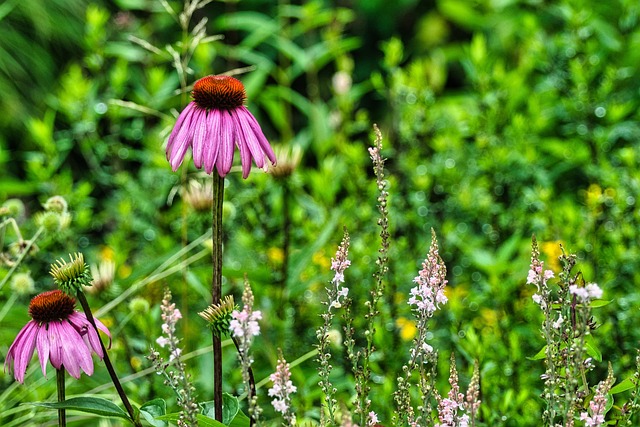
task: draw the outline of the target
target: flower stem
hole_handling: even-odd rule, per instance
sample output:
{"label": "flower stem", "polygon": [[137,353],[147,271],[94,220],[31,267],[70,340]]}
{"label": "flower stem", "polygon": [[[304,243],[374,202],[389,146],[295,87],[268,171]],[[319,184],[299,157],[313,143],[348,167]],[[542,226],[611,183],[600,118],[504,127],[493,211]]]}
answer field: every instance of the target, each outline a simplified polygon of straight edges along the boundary
{"label": "flower stem", "polygon": [[[63,365],[60,368],[56,370],[57,387],[58,401],[61,403],[65,401],[65,370]],[[66,413],[65,409],[60,408],[62,409],[58,409],[58,423],[59,427],[66,427]]]}
{"label": "flower stem", "polygon": [[[224,197],[224,178],[215,173],[213,175],[213,197],[212,220],[212,264],[213,268],[212,287],[212,304],[221,304],[222,292],[222,212]],[[215,420],[222,422],[222,352],[221,337],[214,332],[212,334],[214,365],[214,400]]]}
{"label": "flower stem", "polygon": [[[252,368],[249,364],[245,368],[245,364],[243,361],[243,369],[247,368],[248,378],[249,380],[247,392],[247,398],[249,407],[251,408],[253,404],[253,398],[257,395],[255,379]],[[246,358],[246,356],[241,349],[238,341],[233,335],[231,338],[240,356],[241,360]],[[250,427],[253,427],[257,418],[250,410]]]}
{"label": "flower stem", "polygon": [[0,289],[2,289],[16,269],[22,262],[32,247],[43,232],[44,228],[40,226],[34,235],[30,240],[26,241],[26,246],[22,250],[18,258],[13,265],[9,271],[0,282]]}
{"label": "flower stem", "polygon": [[[102,339],[99,339],[104,356],[105,365],[115,387],[132,422],[135,426],[142,427],[142,425],[136,416],[133,408],[126,395],[113,366],[110,360],[107,350],[102,341]],[[99,331],[96,325],[95,320],[89,306],[85,296],[80,290],[77,294],[78,301],[79,301],[87,318],[95,330],[99,338]]]}

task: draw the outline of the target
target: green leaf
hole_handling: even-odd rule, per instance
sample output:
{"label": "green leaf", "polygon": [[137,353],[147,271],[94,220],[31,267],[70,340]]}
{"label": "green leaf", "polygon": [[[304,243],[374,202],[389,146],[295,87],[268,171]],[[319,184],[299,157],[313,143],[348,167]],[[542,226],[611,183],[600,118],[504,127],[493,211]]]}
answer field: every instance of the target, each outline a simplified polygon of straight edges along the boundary
{"label": "green leaf", "polygon": [[602,300],[598,299],[590,302],[589,305],[590,308],[597,308],[605,306],[611,303],[613,301],[611,300]]}
{"label": "green leaf", "polygon": [[164,421],[155,418],[166,414],[166,403],[163,399],[157,398],[143,404],[140,408],[140,412],[146,421],[150,423],[153,427],[165,427],[169,425]]}
{"label": "green leaf", "polygon": [[597,347],[594,339],[590,336],[585,340],[586,351],[587,349],[587,354],[597,361],[602,363],[602,355],[600,351]]}
{"label": "green leaf", "polygon": [[220,422],[200,414],[198,414],[197,417],[198,423],[200,427],[226,427],[225,424],[221,423]]}
{"label": "green leaf", "polygon": [[200,411],[203,415],[208,417],[212,419],[215,419],[215,409],[214,402],[212,401],[209,401],[201,403],[199,405],[201,409]]}
{"label": "green leaf", "polygon": [[300,295],[306,288],[304,287],[305,283],[299,279],[304,269],[309,263],[314,253],[324,246],[333,234],[338,222],[340,211],[335,209],[325,225],[323,230],[311,244],[305,248],[298,254],[292,257],[292,266],[287,287],[290,291],[292,295]]}
{"label": "green leaf", "polygon": [[[224,392],[223,397],[222,424],[229,426],[239,412],[239,406],[238,399],[234,396]],[[200,404],[201,410],[202,415],[211,419],[215,419],[214,401],[208,401]]]}
{"label": "green leaf", "polygon": [[249,427],[250,425],[250,420],[248,416],[241,411],[238,411],[238,412],[229,425],[229,427]]}
{"label": "green leaf", "polygon": [[223,397],[223,405],[222,412],[223,424],[229,425],[239,411],[239,406],[238,399],[234,396],[224,392]]}
{"label": "green leaf", "polygon": [[102,398],[94,397],[77,397],[66,400],[63,402],[41,402],[27,403],[30,405],[52,409],[63,409],[79,411],[107,417],[116,417],[125,419],[130,421],[130,418],[126,412],[112,402]]}
{"label": "green leaf", "polygon": [[610,389],[609,393],[613,395],[613,394],[617,394],[634,388],[636,386],[634,382],[633,382],[631,378],[627,378],[621,382]]}
{"label": "green leaf", "polygon": [[545,345],[537,354],[531,357],[527,357],[527,359],[532,360],[540,360],[545,358],[546,357],[546,353],[547,345]]}

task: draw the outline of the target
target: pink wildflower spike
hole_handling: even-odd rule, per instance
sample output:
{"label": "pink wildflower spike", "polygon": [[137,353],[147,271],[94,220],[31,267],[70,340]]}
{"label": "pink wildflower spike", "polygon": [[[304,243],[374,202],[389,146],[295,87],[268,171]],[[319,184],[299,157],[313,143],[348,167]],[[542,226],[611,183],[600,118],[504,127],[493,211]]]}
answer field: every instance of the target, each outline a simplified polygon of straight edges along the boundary
{"label": "pink wildflower spike", "polygon": [[231,170],[234,154],[234,145],[240,152],[243,178],[247,178],[250,172],[252,160],[260,168],[266,169],[265,156],[272,164],[276,164],[276,156],[255,118],[243,104],[246,97],[244,87],[240,81],[232,77],[209,75],[195,82],[192,92],[193,101],[188,104],[179,116],[169,137],[166,149],[167,158],[174,172],[181,165],[188,149],[192,150],[194,165],[199,169],[203,168],[208,175],[215,169],[222,178]]}
{"label": "pink wildflower spike", "polygon": [[[74,310],[75,300],[60,290],[54,290],[39,294],[30,301],[29,312],[32,318],[19,333],[7,352],[5,363],[5,370],[12,369],[16,380],[23,384],[27,368],[35,350],[37,350],[42,372],[46,377],[46,366],[48,360],[57,370],[63,367],[75,378],[79,378],[83,370],[88,375],[92,375],[94,370],[91,355],[92,351],[96,353],[101,360],[104,356],[99,341],[98,335],[83,313]],[[97,327],[111,337],[107,328],[96,319]]]}
{"label": "pink wildflower spike", "polygon": [[297,387],[292,384],[291,377],[290,367],[283,356],[280,349],[276,371],[269,376],[274,385],[268,390],[268,395],[273,398],[272,403],[274,410],[282,414],[286,425],[294,426],[296,418],[291,407],[291,402],[292,394],[297,391]]}

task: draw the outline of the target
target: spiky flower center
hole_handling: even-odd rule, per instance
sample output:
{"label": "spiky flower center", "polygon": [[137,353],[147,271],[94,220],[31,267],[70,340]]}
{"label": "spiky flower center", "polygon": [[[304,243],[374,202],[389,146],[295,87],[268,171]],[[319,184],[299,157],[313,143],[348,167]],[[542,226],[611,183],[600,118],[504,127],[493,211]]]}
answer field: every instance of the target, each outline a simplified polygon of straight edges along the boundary
{"label": "spiky flower center", "polygon": [[69,263],[63,259],[56,260],[56,263],[51,265],[50,273],[53,277],[56,285],[67,293],[74,294],[82,289],[82,286],[90,286],[92,280],[88,265],[84,261],[84,257],[82,253],[75,253],[73,256],[69,253]]}
{"label": "spiky flower center", "polygon": [[215,109],[230,110],[242,106],[246,96],[243,84],[238,80],[232,77],[216,75],[211,75],[202,78],[195,82],[192,92],[192,96],[196,104],[203,109]]}
{"label": "spiky flower center", "polygon": [[69,296],[60,290],[47,291],[36,296],[31,300],[28,311],[31,317],[38,323],[46,323],[57,320],[63,320],[68,318],[74,311],[75,303],[75,299]]}
{"label": "spiky flower center", "polygon": [[234,301],[233,296],[228,295],[223,299],[221,300],[219,304],[212,304],[203,311],[198,313],[201,317],[207,321],[209,325],[218,336],[221,336],[229,332],[232,311],[236,308]]}

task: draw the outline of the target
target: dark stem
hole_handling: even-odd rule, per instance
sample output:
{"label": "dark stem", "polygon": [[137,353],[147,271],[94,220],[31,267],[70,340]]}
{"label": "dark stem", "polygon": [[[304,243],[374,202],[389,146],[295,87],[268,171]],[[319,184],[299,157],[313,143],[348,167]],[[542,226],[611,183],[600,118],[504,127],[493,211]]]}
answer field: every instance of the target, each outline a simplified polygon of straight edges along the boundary
{"label": "dark stem", "polygon": [[[63,365],[60,368],[56,370],[57,386],[58,402],[63,403],[65,400],[65,370]],[[58,423],[59,427],[66,427],[66,410],[62,408],[58,410]]]}
{"label": "dark stem", "polygon": [[134,410],[127,397],[111,362],[106,348],[100,337],[100,332],[96,325],[95,320],[89,306],[85,296],[80,290],[77,294],[78,301],[79,301],[87,318],[97,333],[104,356],[104,362],[113,383],[133,424],[139,427],[143,427],[140,421],[136,418]]}
{"label": "dark stem", "polygon": [[[256,388],[254,374],[251,366],[248,366],[249,382],[249,388],[247,396],[248,403],[251,401],[252,397],[256,396]],[[239,344],[236,338],[232,336],[232,340],[236,348],[241,359],[244,358],[244,355],[240,349]],[[255,421],[254,419],[255,415],[250,413],[250,427],[253,427]]]}
{"label": "dark stem", "polygon": [[[212,304],[220,304],[222,295],[222,245],[223,241],[222,226],[222,212],[224,197],[224,178],[219,176],[217,173],[213,173],[213,197],[212,220],[212,263],[213,267],[212,288]],[[214,401],[215,419],[222,423],[222,352],[221,337],[214,332],[212,334],[214,365]]]}
{"label": "dark stem", "polygon": [[290,192],[288,180],[286,178],[283,182],[283,235],[284,233],[283,249],[282,283],[284,289],[288,281],[288,269],[289,261],[290,243],[291,223],[289,207]]}

